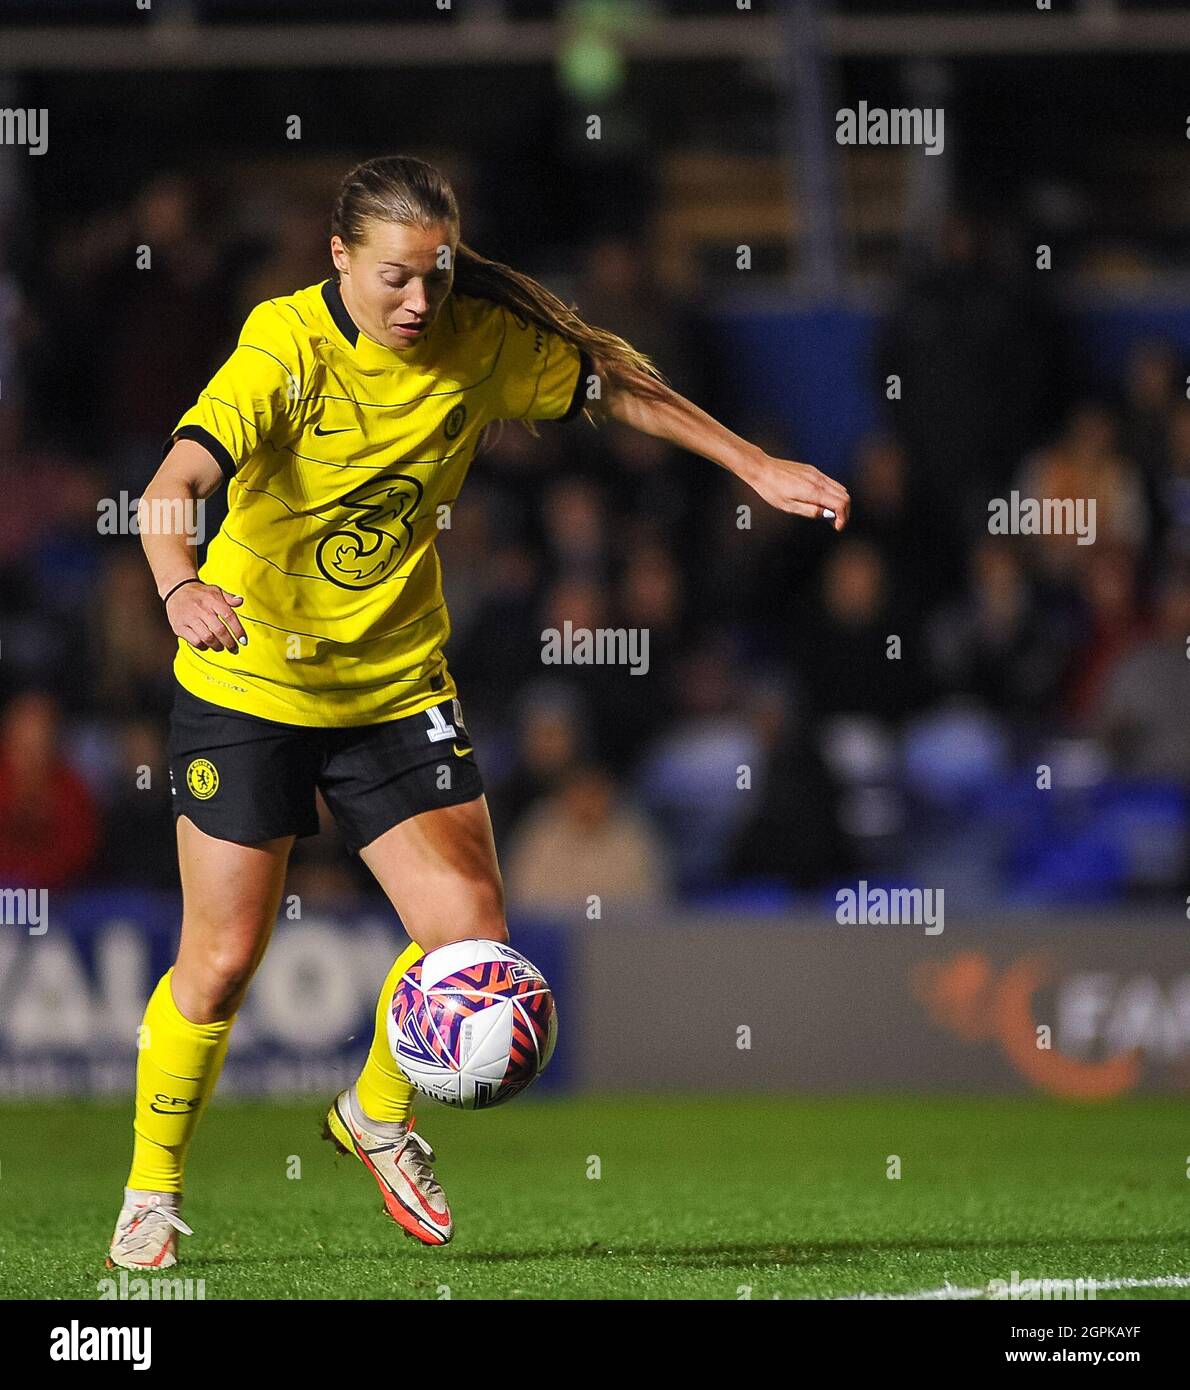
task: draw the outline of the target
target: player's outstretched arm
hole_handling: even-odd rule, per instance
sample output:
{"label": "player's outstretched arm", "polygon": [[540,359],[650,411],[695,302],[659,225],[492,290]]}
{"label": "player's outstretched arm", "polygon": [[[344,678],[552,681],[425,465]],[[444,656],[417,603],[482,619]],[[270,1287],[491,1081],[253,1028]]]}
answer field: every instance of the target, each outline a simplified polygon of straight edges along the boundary
{"label": "player's outstretched arm", "polygon": [[213,493],[224,477],[218,463],[207,449],[192,439],[177,440],[142,495],[138,513],[140,537],[172,630],[199,650],[235,650],[248,640],[233,607],[242,603],[242,597],[198,581],[193,530],[183,520],[193,514],[194,505]]}
{"label": "player's outstretched arm", "polygon": [[840,532],[848,522],[850,501],[847,489],[812,466],[773,457],[737,435],[688,400],[662,384],[650,379],[639,393],[626,384],[610,385],[605,394],[605,415],[627,425],[670,442],[727,468],[778,510],[809,517],[820,517],[831,511],[833,528]]}

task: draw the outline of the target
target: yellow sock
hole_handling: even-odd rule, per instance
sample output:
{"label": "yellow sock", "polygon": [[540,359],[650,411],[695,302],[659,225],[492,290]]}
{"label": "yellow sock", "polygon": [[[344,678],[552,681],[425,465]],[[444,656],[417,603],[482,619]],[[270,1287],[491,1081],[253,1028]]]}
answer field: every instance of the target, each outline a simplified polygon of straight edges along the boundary
{"label": "yellow sock", "polygon": [[426,953],[414,942],[400,955],[388,974],[380,993],[376,1010],[374,1034],[368,1057],[356,1084],[356,1096],[365,1115],[373,1120],[387,1123],[408,1120],[415,1089],[395,1064],[388,1042],[387,1021],[391,999],[401,975]]}
{"label": "yellow sock", "polygon": [[137,1062],[133,1158],[127,1186],[132,1189],[181,1193],[186,1150],[221,1072],[234,1019],[197,1025],[180,1014],[171,991],[172,966],[159,982],[146,1007],[139,1042],[140,1048]]}

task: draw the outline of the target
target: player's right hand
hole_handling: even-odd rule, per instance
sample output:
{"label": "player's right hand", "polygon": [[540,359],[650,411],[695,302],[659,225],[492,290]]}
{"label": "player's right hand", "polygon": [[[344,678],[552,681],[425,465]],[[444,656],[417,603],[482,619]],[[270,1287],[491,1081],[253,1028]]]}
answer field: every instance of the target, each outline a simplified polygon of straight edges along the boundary
{"label": "player's right hand", "polygon": [[844,487],[812,466],[790,460],[778,459],[765,454],[752,462],[739,474],[762,498],[781,511],[807,517],[822,517],[829,511],[832,515],[825,517],[836,531],[842,531],[848,523],[850,511],[850,495]]}
{"label": "player's right hand", "polygon": [[170,597],[166,605],[166,615],[174,633],[198,650],[221,650],[234,651],[247,642],[247,636],[233,608],[243,603],[242,596],[228,593],[215,584],[191,583],[178,588]]}

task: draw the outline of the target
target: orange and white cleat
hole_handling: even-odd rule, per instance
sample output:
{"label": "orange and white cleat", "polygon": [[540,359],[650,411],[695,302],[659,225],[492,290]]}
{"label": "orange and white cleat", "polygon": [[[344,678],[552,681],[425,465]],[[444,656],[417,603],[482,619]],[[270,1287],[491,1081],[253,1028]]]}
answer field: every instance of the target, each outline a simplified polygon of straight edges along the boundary
{"label": "orange and white cleat", "polygon": [[137,1191],[125,1187],[124,1204],[119,1215],[105,1263],[108,1269],[118,1267],[135,1270],[166,1269],[176,1265],[178,1233],[193,1235],[191,1228],[180,1218],[179,1209],[181,1198],[179,1194]]}
{"label": "orange and white cleat", "polygon": [[377,1133],[360,1111],[351,1087],[337,1096],[326,1117],[322,1135],[343,1152],[358,1157],[378,1182],[387,1214],[410,1236],[428,1245],[444,1245],[453,1237],[453,1224],[445,1194],[435,1177],[432,1165],[434,1153],[428,1142],[413,1130],[413,1116],[404,1127],[384,1125],[384,1133]]}

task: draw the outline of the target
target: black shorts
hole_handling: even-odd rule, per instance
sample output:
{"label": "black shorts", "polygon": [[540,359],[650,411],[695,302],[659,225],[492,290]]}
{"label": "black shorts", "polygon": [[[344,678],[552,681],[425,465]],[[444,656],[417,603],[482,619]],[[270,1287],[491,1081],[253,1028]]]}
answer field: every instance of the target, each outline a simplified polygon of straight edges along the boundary
{"label": "black shorts", "polygon": [[289,835],[306,838],[320,831],[314,792],[320,789],[350,851],[357,852],[391,827],[421,812],[471,801],[483,793],[483,785],[456,699],[449,699],[420,713],[383,723],[344,728],[314,728],[279,723],[228,709],[197,698],[178,684],[171,718],[168,751],[174,818],[185,814],[204,834],[248,845]]}

